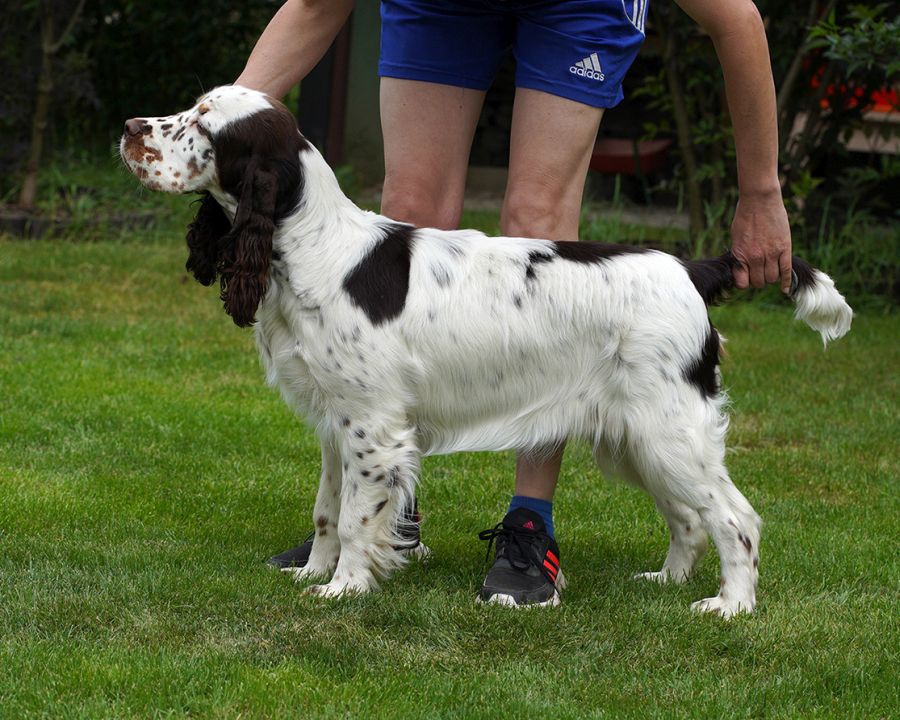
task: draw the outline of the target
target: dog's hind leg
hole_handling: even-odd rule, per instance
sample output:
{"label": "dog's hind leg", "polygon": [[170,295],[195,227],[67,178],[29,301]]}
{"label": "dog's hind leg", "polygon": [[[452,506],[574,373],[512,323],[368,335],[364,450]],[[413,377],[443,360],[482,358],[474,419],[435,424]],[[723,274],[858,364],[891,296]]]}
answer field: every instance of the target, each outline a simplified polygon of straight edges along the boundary
{"label": "dog's hind leg", "polygon": [[[721,572],[719,595],[693,603],[693,608],[702,611],[716,612],[726,617],[755,608],[760,528],[760,519],[746,499],[732,483],[724,465],[724,420],[720,414],[717,401],[696,397],[680,403],[677,408],[669,407],[670,414],[665,423],[655,423],[648,418],[630,424],[628,435],[629,453],[646,489],[653,495],[672,529],[673,521],[680,534],[673,533],[673,543],[663,571],[676,574],[686,570],[702,546],[695,527],[698,517],[713,540],[720,556]],[[693,388],[686,388],[685,393],[697,391]],[[673,501],[669,507],[665,502],[666,498]]]}
{"label": "dog's hind leg", "polygon": [[694,510],[671,495],[655,495],[654,500],[658,509],[666,521],[669,529],[670,543],[666,558],[660,571],[635,574],[635,579],[644,579],[664,583],[668,582],[683,583],[690,577],[694,569],[707,551],[707,534],[703,527],[700,515]]}
{"label": "dog's hind leg", "polygon": [[619,478],[650,493],[658,509],[667,522],[670,534],[670,546],[663,566],[659,572],[644,572],[634,575],[635,579],[645,579],[663,583],[669,582],[682,583],[687,580],[707,550],[707,536],[698,513],[667,492],[660,492],[658,484],[644,482],[631,459],[629,451],[619,451],[602,440],[594,447],[594,457],[605,476]]}
{"label": "dog's hind leg", "polygon": [[330,576],[337,564],[340,553],[340,542],[338,534],[338,526],[341,504],[341,481],[342,473],[341,458],[334,437],[323,433],[320,437],[322,460],[321,476],[314,507],[313,518],[315,533],[309,559],[303,568],[288,568],[284,572],[290,572],[297,581],[309,578]]}
{"label": "dog's hind leg", "polygon": [[758,571],[761,520],[748,501],[733,484],[725,468],[721,466],[706,482],[698,484],[690,496],[703,504],[698,507],[702,519],[716,546],[720,560],[721,572],[719,593],[715,596],[704,599],[691,604],[695,610],[718,613],[727,618],[739,612],[750,612],[755,608]]}
{"label": "dog's hind leg", "polygon": [[340,421],[342,478],[340,514],[337,530],[340,541],[340,555],[334,574],[328,584],[309,587],[309,592],[326,596],[365,592],[377,587],[378,580],[407,561],[396,549],[404,543],[397,532],[403,508],[410,504],[418,474],[419,456],[413,430],[404,423],[393,423],[369,419],[361,421],[347,418]]}

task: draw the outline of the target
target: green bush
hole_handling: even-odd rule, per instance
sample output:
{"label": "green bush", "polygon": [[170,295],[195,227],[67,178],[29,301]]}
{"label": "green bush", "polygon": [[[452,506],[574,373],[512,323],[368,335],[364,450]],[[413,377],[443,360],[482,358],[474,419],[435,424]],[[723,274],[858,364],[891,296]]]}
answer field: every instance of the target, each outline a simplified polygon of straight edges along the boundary
{"label": "green bush", "polygon": [[[278,0],[246,0],[240,3],[185,3],[178,0],[156,0],[152,3],[129,0],[93,0],[85,5],[79,20],[54,63],[53,105],[49,125],[48,149],[105,148],[117,137],[126,118],[142,114],[159,114],[192,102],[205,89],[235,80],[262,29],[281,4]],[[4,81],[0,86],[0,197],[9,196],[14,185],[20,181],[19,172],[28,149],[41,55],[41,16],[51,12],[67,18],[75,4],[72,0],[31,0],[21,3],[8,3],[0,15],[0,70]]]}
{"label": "green bush", "polygon": [[[868,295],[881,292],[889,303],[897,303],[898,275],[896,260],[900,238],[895,190],[900,174],[900,160],[892,156],[849,154],[843,141],[862,127],[872,92],[893,85],[900,79],[900,23],[896,16],[896,4],[859,5],[811,0],[804,15],[794,4],[764,0],[757,3],[766,24],[778,97],[780,140],[780,170],[797,252],[822,263],[846,291]],[[737,194],[733,141],[719,65],[711,42],[684,13],[671,3],[653,5],[652,26],[662,42],[662,62],[657,73],[650,75],[637,92],[658,116],[643,126],[646,137],[671,136],[678,138],[675,175],[671,182],[691,210],[692,251],[697,255],[722,251],[730,242],[728,230]],[[864,244],[859,238],[877,238]]]}

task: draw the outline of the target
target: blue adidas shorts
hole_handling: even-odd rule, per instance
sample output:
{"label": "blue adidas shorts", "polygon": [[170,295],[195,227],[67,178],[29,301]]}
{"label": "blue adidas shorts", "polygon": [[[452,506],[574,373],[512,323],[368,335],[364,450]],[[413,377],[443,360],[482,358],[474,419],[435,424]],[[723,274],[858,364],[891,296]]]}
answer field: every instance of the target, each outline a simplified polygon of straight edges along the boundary
{"label": "blue adidas shorts", "polygon": [[378,73],[383,77],[410,79],[487,91],[507,50],[512,48],[516,62],[516,87],[538,90],[597,107],[611,107],[623,100],[622,81],[643,43],[648,0],[382,0],[381,56]]}

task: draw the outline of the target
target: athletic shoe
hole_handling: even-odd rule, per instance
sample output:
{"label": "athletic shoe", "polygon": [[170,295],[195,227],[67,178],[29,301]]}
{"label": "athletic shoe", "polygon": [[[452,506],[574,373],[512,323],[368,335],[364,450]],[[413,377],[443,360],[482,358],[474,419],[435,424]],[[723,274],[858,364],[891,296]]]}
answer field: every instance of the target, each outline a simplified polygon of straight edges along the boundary
{"label": "athletic shoe", "polygon": [[[400,534],[405,543],[394,548],[411,559],[423,559],[429,555],[430,551],[420,540],[420,531],[421,517],[415,505],[412,510],[408,509],[404,511],[404,517],[405,523],[401,526]],[[314,531],[301,544],[272,557],[266,561],[268,565],[283,570],[288,570],[305,567],[309,560],[315,533]]]}
{"label": "athletic shoe", "polygon": [[560,602],[560,590],[565,587],[565,581],[559,567],[559,548],[554,539],[546,533],[546,526],[539,514],[524,508],[517,508],[507,514],[500,524],[479,533],[479,539],[488,541],[487,558],[496,541],[496,551],[493,564],[486,577],[477,599],[480,602],[519,607],[544,606],[557,606]]}
{"label": "athletic shoe", "polygon": [[312,547],[315,532],[313,532],[301,544],[269,558],[266,562],[271,566],[283,570],[305,567],[308,562]]}

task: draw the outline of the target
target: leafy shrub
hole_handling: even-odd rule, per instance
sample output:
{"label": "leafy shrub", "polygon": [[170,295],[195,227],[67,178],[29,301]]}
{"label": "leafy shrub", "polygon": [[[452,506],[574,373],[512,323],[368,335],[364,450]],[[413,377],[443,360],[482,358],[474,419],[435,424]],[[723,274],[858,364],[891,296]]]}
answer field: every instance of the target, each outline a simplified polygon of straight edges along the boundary
{"label": "leafy shrub", "polygon": [[[235,80],[262,29],[281,4],[278,0],[246,0],[240,3],[185,3],[180,0],[155,0],[151,3],[132,0],[92,0],[86,4],[74,32],[55,62],[53,106],[49,121],[49,148],[106,148],[119,133],[126,118],[142,114],[159,114],[189,103],[206,88]],[[20,3],[7,3],[0,15],[0,71],[4,80],[0,87],[0,198],[10,197],[29,144],[29,134],[34,108],[41,53],[40,21],[43,13],[56,12],[63,17],[76,3],[72,0],[30,0]]]}
{"label": "leafy shrub", "polygon": [[[873,93],[900,81],[900,28],[895,3],[866,5],[810,0],[805,15],[792,3],[761,0],[757,3],[766,24],[778,97],[781,176],[798,251],[822,262],[848,290],[883,293],[895,303],[898,283],[896,260],[900,238],[896,192],[900,161],[893,157],[850,155],[843,141],[863,126]],[[685,198],[690,211],[694,254],[717,252],[729,245],[728,226],[737,195],[733,142],[719,65],[711,41],[673,3],[657,3],[652,9],[652,25],[662,43],[662,64],[638,91],[658,117],[644,125],[645,137],[674,136],[678,139],[676,172],[673,181]],[[853,241],[860,236],[875,239],[871,244]]]}

